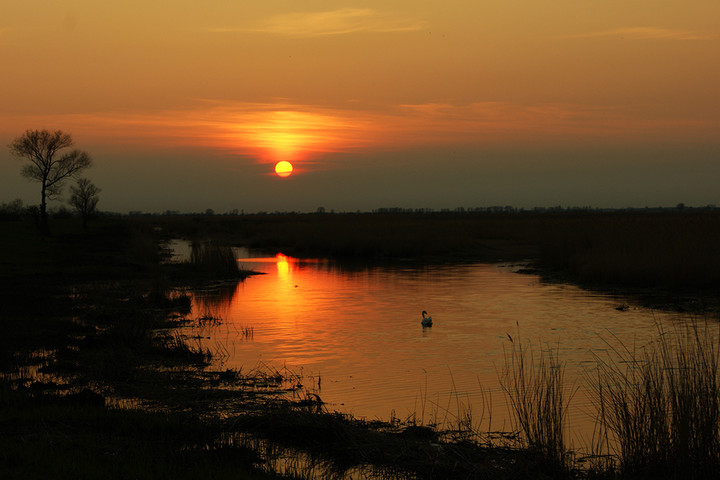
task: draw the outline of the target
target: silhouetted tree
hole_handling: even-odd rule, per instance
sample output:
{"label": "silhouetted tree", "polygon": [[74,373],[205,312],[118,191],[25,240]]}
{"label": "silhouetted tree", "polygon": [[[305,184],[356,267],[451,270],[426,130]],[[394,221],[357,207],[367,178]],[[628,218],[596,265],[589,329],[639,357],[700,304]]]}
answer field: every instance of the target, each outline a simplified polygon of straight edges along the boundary
{"label": "silhouetted tree", "polygon": [[82,217],[83,228],[87,227],[87,222],[96,212],[96,208],[99,201],[98,195],[102,190],[93,184],[88,178],[81,178],[77,181],[77,185],[71,187],[72,194],[70,199],[70,203]]}
{"label": "silhouetted tree", "polygon": [[93,163],[86,152],[75,149],[65,153],[58,153],[62,150],[72,147],[74,143],[71,136],[59,130],[52,132],[45,130],[27,130],[24,134],[14,139],[9,146],[11,153],[15,156],[29,160],[29,164],[22,167],[21,174],[30,179],[41,183],[40,226],[42,234],[49,234],[47,219],[47,201],[61,193],[63,184],[67,178],[78,174]]}

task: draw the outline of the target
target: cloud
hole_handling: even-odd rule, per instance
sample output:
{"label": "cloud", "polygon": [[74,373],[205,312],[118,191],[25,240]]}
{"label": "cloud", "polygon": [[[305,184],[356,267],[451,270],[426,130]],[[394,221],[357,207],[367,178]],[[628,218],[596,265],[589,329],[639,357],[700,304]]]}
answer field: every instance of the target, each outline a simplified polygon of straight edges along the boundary
{"label": "cloud", "polygon": [[[62,125],[78,137],[86,136],[106,145],[121,144],[142,146],[145,150],[164,149],[207,149],[249,157],[260,163],[275,162],[279,157],[306,160],[329,153],[342,153],[367,148],[372,142],[376,128],[374,116],[356,112],[296,104],[280,101],[269,103],[258,103],[203,100],[192,108],[151,112],[119,113],[115,112],[28,117],[23,119],[23,123],[41,125]],[[3,119],[0,115],[0,126]]]}
{"label": "cloud", "polygon": [[299,13],[291,13],[274,16],[253,27],[243,28],[213,29],[217,32],[228,31],[250,31],[289,36],[302,37],[307,37],[361,33],[387,33],[415,31],[424,28],[425,22],[419,20],[396,17],[390,14],[371,9],[359,8],[344,8],[330,11]]}
{"label": "cloud", "polygon": [[76,135],[79,143],[86,144],[89,138],[99,147],[124,150],[189,152],[194,151],[201,155],[217,154],[243,157],[257,163],[271,163],[285,158],[304,165],[330,165],[318,159],[332,155],[332,165],[338,166],[349,153],[368,152],[390,152],[446,145],[455,148],[512,145],[536,146],[541,145],[569,146],[575,144],[636,144],[660,139],[683,142],[715,141],[720,124],[715,120],[661,116],[640,106],[625,105],[609,106],[555,103],[527,104],[508,102],[481,102],[465,104],[435,103],[397,105],[380,110],[365,110],[361,108],[337,108],[297,104],[281,99],[273,102],[259,103],[204,100],[187,109],[147,112],[117,112],[21,117],[0,116],[0,134],[4,134],[2,126],[24,124],[52,128],[59,125]]}
{"label": "cloud", "polygon": [[717,38],[718,34],[705,34],[687,30],[661,28],[659,27],[628,27],[609,30],[564,36],[564,38],[585,38],[608,37],[616,37],[639,40],[653,40],[657,39],[678,40],[708,40]]}
{"label": "cloud", "polygon": [[719,124],[718,120],[708,120],[660,115],[655,111],[640,105],[618,105],[612,106],[565,103],[550,103],[528,104],[509,102],[478,102],[465,104],[432,103],[400,106],[394,115],[376,119],[375,124],[382,126],[378,133],[377,144],[395,144],[404,146],[416,144],[434,145],[560,145],[565,146],[599,142],[603,144],[635,144],[662,139],[666,141],[692,142],[714,140]]}

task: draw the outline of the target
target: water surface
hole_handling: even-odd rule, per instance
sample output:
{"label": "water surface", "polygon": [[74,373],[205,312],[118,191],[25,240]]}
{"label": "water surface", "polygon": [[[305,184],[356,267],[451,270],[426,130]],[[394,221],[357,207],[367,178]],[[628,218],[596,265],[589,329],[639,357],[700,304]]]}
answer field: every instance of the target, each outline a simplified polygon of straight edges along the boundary
{"label": "water surface", "polygon": [[[265,273],[224,289],[194,293],[192,316],[196,318],[209,315],[223,319],[221,326],[205,326],[201,333],[207,348],[226,354],[217,368],[241,368],[246,371],[264,363],[275,368],[287,367],[304,377],[306,386],[316,389],[329,408],[365,418],[388,420],[393,414],[403,420],[412,414],[425,423],[442,421],[462,410],[471,409],[475,420],[494,430],[509,430],[507,409],[499,381],[511,340],[530,342],[536,351],[553,346],[567,366],[568,385],[578,387],[569,418],[569,427],[589,436],[595,414],[583,391],[581,377],[583,371],[617,339],[629,346],[642,344],[655,335],[657,322],[674,320],[671,315],[637,307],[624,312],[617,309],[626,299],[589,292],[571,285],[543,283],[538,276],[515,273],[518,266],[482,263],[364,267],[349,269],[325,260],[300,260],[280,254],[262,257],[239,249],[239,262],[243,267]],[[421,310],[427,310],[435,322],[431,329],[420,326]],[[247,326],[254,331],[250,338],[243,334]]]}

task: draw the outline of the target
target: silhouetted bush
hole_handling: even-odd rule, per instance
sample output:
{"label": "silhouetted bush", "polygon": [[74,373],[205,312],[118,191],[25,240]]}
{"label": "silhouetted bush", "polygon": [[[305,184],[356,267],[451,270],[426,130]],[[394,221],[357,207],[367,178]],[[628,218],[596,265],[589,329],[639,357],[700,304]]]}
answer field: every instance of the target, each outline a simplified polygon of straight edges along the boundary
{"label": "silhouetted bush", "polygon": [[0,221],[7,221],[20,220],[25,210],[22,199],[16,199],[13,201],[8,203],[4,203],[0,204]]}

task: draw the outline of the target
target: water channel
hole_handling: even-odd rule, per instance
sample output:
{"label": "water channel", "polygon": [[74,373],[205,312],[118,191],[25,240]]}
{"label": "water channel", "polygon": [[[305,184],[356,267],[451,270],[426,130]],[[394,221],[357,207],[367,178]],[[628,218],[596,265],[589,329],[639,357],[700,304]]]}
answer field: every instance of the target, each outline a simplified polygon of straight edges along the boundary
{"label": "water channel", "polygon": [[[304,382],[326,402],[328,409],[349,413],[360,418],[388,420],[393,416],[402,420],[412,416],[424,423],[441,423],[468,409],[480,428],[504,431],[512,430],[505,398],[499,382],[512,341],[531,345],[534,352],[553,347],[565,364],[568,389],[577,389],[567,420],[575,445],[586,443],[594,425],[593,407],[585,392],[584,375],[613,344],[642,345],[657,334],[657,324],[683,321],[677,315],[639,307],[617,308],[627,302],[625,298],[594,293],[569,284],[545,283],[536,275],[516,273],[518,265],[484,263],[388,266],[350,268],[325,260],[296,259],[280,254],[267,256],[238,248],[238,261],[243,268],[263,272],[233,286],[193,293],[192,318],[213,317],[223,319],[219,325],[206,324],[199,333],[205,348],[224,353],[214,368],[235,368],[248,371],[261,365],[290,369],[304,378]],[[424,329],[420,324],[423,309],[433,317],[433,327]]]}

